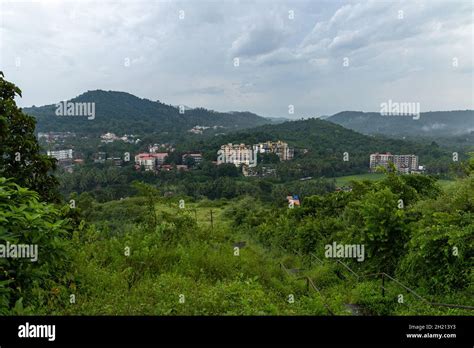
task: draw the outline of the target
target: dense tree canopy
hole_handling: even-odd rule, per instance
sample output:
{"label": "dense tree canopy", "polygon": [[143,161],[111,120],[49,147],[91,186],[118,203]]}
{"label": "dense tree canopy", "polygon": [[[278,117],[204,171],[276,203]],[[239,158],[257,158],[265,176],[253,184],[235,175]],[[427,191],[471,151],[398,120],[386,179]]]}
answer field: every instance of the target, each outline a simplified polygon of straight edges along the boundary
{"label": "dense tree canopy", "polygon": [[7,81],[3,78],[4,74],[0,72],[0,176],[12,178],[19,184],[29,188],[39,193],[42,200],[49,201],[58,201],[59,198],[57,190],[58,183],[52,172],[55,168],[55,160],[43,154],[41,154],[37,140],[34,134],[35,126],[35,119],[23,113],[17,106],[15,100],[16,95],[21,97],[21,90],[12,83]]}

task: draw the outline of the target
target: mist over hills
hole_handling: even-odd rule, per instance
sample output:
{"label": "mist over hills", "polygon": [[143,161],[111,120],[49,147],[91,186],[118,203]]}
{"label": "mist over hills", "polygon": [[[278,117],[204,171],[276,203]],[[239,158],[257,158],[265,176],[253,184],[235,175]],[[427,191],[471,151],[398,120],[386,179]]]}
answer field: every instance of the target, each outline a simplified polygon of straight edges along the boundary
{"label": "mist over hills", "polygon": [[379,113],[371,112],[347,111],[341,112],[325,119],[329,121],[364,134],[381,134],[393,137],[416,136],[439,136],[446,137],[463,135],[474,131],[474,110],[460,110],[458,111],[440,111],[421,113],[419,119],[415,119],[410,116],[383,116]]}

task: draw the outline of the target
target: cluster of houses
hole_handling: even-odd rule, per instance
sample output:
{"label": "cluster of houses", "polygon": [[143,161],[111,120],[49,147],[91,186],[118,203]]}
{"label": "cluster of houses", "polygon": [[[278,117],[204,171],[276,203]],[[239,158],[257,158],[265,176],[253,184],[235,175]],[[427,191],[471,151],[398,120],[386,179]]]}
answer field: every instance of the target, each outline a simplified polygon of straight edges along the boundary
{"label": "cluster of houses", "polygon": [[52,143],[59,144],[64,143],[65,140],[69,138],[73,138],[77,135],[73,132],[38,132],[37,136],[38,140],[44,139],[45,142],[49,144]]}
{"label": "cluster of houses", "polygon": [[194,134],[203,134],[203,130],[204,131],[207,129],[211,129],[211,128],[215,130],[219,128],[225,128],[222,126],[211,126],[213,127],[207,126],[203,126],[197,125],[187,131]]}
{"label": "cluster of houses", "polygon": [[171,171],[175,166],[178,171],[183,170],[188,170],[192,166],[201,162],[202,160],[202,153],[186,153],[182,155],[182,163],[186,164],[178,165],[174,166],[169,164],[165,164],[165,161],[169,154],[166,152],[160,152],[156,153],[150,152],[145,153],[140,153],[135,156],[135,167],[138,171],[142,169],[146,171]]}
{"label": "cluster of houses", "polygon": [[[226,163],[230,163],[238,167],[242,167],[243,174],[247,176],[275,176],[277,171],[273,168],[264,168],[258,172],[251,169],[257,166],[257,158],[258,154],[265,154],[272,153],[277,155],[281,161],[292,160],[294,155],[294,149],[290,148],[287,143],[280,141],[273,142],[269,141],[252,145],[238,144],[228,144],[222,145],[218,153],[217,165]],[[195,165],[200,163],[203,159],[201,152],[190,152],[182,154],[181,163],[183,164],[173,166],[169,164],[165,164],[170,152],[174,152],[174,148],[169,147],[167,152],[161,152],[165,146],[161,145],[159,146],[150,146],[148,152],[140,153],[135,156],[135,166],[137,170],[154,171],[168,171],[174,168],[178,170],[188,170]]]}
{"label": "cluster of houses", "polygon": [[416,174],[425,172],[425,167],[419,165],[419,161],[417,156],[413,154],[407,155],[394,155],[390,153],[375,153],[370,155],[370,171],[375,172],[378,167],[382,167],[388,169],[391,163],[394,165],[397,171],[403,174]]}
{"label": "cluster of houses", "polygon": [[147,150],[151,153],[164,152],[174,152],[175,150],[174,146],[172,144],[168,143],[156,143],[152,145],[149,145],[149,150]]}
{"label": "cluster of houses", "polygon": [[[230,143],[222,145],[217,153],[218,157],[215,165],[229,163],[241,168],[244,176],[276,176],[276,169],[272,166],[257,167],[257,158],[259,154],[276,154],[280,161],[292,160],[294,156],[294,150],[284,141],[269,141],[251,145]],[[172,165],[166,162],[168,155],[176,150],[170,143],[148,145],[148,152],[139,153],[134,156],[135,168],[139,170],[152,171],[188,170],[204,160],[201,152],[188,152],[181,155],[181,165]],[[404,174],[424,173],[426,167],[419,165],[419,157],[413,154],[403,155],[379,152],[370,154],[370,171],[374,173],[379,166],[388,169],[393,164],[397,172]],[[47,155],[57,159],[60,166],[69,172],[73,171],[73,165],[85,163],[81,155],[74,157],[73,149],[47,150]],[[101,163],[112,162],[117,166],[122,166],[124,161],[131,160],[118,157],[108,157],[106,152],[99,152],[94,154],[93,159],[94,163]],[[106,143],[119,140],[135,144],[141,140],[129,135],[118,137],[113,133],[106,133],[101,136],[101,141]],[[73,133],[39,133],[38,137],[45,138],[48,142],[57,139],[62,139],[73,136]],[[301,178],[305,180],[311,178]]]}
{"label": "cluster of houses", "polygon": [[120,137],[113,133],[108,132],[100,136],[101,140],[101,142],[106,143],[112,143],[115,141],[122,141],[128,143],[134,144],[138,144],[141,140],[136,137],[135,135],[129,135],[125,134],[124,136]]}

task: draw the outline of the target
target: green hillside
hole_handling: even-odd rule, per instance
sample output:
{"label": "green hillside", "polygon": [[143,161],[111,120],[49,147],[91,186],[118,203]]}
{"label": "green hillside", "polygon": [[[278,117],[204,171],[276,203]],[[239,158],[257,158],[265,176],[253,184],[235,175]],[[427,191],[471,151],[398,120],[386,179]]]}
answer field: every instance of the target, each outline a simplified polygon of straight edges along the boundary
{"label": "green hillside", "polygon": [[139,98],[129,93],[113,91],[94,90],[85,93],[68,101],[76,103],[95,103],[95,118],[91,119],[75,116],[57,116],[55,104],[38,107],[23,108],[24,112],[35,117],[37,121],[36,131],[40,132],[53,131],[65,131],[92,134],[101,134],[107,132],[114,132],[120,134],[142,134],[185,133],[196,125],[210,127],[216,126],[215,132],[226,132],[239,129],[253,127],[267,123],[272,121],[248,112],[241,112],[223,113],[201,108],[192,109],[184,108],[184,114],[181,114],[178,107],[151,100]]}
{"label": "green hillside", "polygon": [[[281,162],[278,166],[281,175],[291,178],[301,178],[311,176],[321,176],[332,177],[353,174],[367,173],[369,166],[369,154],[377,152],[383,153],[388,152],[395,154],[418,154],[420,164],[427,166],[429,172],[433,174],[447,172],[452,164],[452,151],[460,151],[462,159],[466,159],[461,150],[453,147],[451,151],[445,148],[441,148],[437,145],[393,139],[382,136],[368,136],[327,121],[313,118],[304,120],[286,122],[279,124],[261,126],[247,130],[203,140],[192,143],[190,147],[207,150],[208,158],[214,158],[221,145],[228,143],[239,143],[252,144],[269,140],[282,140],[287,142],[290,146],[295,148],[295,157],[294,161]],[[349,161],[342,161],[345,151],[349,156]]]}

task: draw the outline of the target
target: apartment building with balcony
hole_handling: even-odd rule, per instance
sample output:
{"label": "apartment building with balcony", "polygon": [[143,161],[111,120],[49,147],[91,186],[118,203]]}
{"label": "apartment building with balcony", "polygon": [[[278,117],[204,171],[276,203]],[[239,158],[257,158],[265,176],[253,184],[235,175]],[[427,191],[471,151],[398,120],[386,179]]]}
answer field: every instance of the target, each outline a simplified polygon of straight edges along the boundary
{"label": "apartment building with balcony", "polygon": [[388,169],[390,163],[393,163],[395,167],[398,172],[407,174],[414,172],[420,172],[420,167],[418,161],[418,156],[413,154],[405,155],[394,155],[390,153],[375,153],[370,155],[370,171],[374,172],[377,167],[383,167]]}
{"label": "apartment building with balcony", "polygon": [[254,145],[258,153],[266,154],[273,153],[277,155],[280,159],[280,161],[290,160],[293,159],[294,153],[294,149],[290,148],[286,142],[280,141],[273,142],[268,140],[267,142],[261,143]]}
{"label": "apartment building with balcony", "polygon": [[220,150],[218,151],[218,155],[217,164],[231,163],[238,167],[243,164],[250,167],[253,167],[257,165],[257,151],[253,148],[244,144],[234,144],[230,143],[221,146]]}

